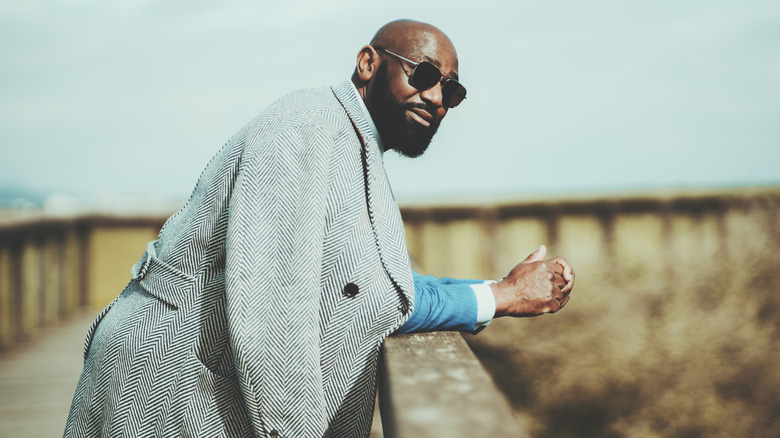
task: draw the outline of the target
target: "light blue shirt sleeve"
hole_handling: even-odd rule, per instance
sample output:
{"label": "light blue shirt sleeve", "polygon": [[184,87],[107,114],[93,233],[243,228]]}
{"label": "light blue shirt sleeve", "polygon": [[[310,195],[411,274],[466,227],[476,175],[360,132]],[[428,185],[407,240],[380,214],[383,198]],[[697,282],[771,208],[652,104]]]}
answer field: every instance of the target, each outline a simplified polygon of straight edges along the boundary
{"label": "light blue shirt sleeve", "polygon": [[406,333],[440,331],[460,331],[475,332],[487,325],[495,314],[495,304],[491,288],[482,280],[454,279],[444,277],[440,278],[413,273],[415,289],[415,300],[413,312],[409,319],[396,333]]}

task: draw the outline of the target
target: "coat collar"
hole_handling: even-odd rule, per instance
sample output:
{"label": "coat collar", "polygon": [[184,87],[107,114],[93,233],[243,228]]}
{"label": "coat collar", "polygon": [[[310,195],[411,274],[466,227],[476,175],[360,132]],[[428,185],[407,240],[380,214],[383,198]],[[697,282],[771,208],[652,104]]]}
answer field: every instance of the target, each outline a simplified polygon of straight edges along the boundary
{"label": "coat collar", "polygon": [[365,104],[351,80],[349,79],[331,87],[334,93],[358,128],[359,132],[367,143],[374,143],[382,153],[384,151],[383,144],[375,125]]}

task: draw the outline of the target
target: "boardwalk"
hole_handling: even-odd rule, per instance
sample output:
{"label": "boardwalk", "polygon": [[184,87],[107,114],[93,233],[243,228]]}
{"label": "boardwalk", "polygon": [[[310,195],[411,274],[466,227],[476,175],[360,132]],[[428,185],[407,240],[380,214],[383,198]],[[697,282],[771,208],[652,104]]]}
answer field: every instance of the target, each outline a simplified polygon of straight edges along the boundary
{"label": "boardwalk", "polygon": [[96,310],[82,310],[52,326],[39,329],[30,341],[18,345],[0,356],[0,438],[33,437],[61,437],[71,400],[82,366],[82,346],[85,333],[96,314]]}
{"label": "boardwalk", "polygon": [[[81,370],[83,338],[98,310],[83,310],[53,326],[40,329],[30,341],[16,346],[9,352],[0,355],[0,438],[53,437],[61,437],[73,393]],[[376,422],[370,438],[382,438],[381,425]]]}

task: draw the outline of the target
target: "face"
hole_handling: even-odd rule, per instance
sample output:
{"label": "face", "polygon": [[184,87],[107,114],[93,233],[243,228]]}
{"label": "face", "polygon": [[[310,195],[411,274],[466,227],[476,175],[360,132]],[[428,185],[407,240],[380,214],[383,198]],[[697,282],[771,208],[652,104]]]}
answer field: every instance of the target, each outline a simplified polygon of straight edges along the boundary
{"label": "face", "polygon": [[414,158],[423,154],[429,145],[438,128],[441,118],[436,116],[438,112],[434,105],[425,102],[403,101],[393,92],[388,71],[388,62],[394,62],[390,60],[384,60],[378,69],[371,92],[367,97],[372,109],[372,116],[386,149],[393,149],[405,156]]}
{"label": "face", "polygon": [[[414,67],[406,62],[400,62],[389,56],[383,56],[371,86],[367,89],[366,102],[386,149],[393,149],[403,155],[410,157],[417,157],[423,154],[429,145],[447,111],[442,105],[441,88],[440,83],[428,90],[420,91],[409,84],[409,77]],[[409,58],[416,61],[425,60],[434,61],[433,57],[417,58]],[[441,68],[438,62],[434,62]]]}

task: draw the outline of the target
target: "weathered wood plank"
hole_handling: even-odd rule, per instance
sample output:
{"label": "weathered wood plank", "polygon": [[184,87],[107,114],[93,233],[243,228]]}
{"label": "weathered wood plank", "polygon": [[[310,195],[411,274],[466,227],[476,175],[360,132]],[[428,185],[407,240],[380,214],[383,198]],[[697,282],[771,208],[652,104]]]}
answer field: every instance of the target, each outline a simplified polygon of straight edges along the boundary
{"label": "weathered wood plank", "polygon": [[39,328],[33,337],[0,355],[0,437],[56,437],[62,435],[73,395],[83,364],[83,342],[87,329],[100,309],[94,309],[79,309],[71,316],[63,319],[56,324]]}
{"label": "weathered wood plank", "polygon": [[508,402],[458,332],[440,332],[409,335],[399,335],[388,338],[384,343],[382,376],[380,390],[381,414],[385,437],[446,437],[450,438],[467,437],[521,437],[526,436],[518,426]]}

